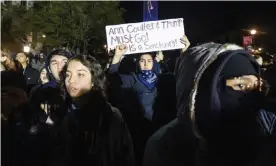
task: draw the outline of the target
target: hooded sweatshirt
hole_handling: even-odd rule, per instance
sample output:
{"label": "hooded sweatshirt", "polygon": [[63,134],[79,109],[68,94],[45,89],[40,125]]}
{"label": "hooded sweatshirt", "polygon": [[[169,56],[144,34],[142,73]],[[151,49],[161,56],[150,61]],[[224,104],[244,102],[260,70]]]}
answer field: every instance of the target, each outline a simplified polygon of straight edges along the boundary
{"label": "hooded sweatshirt", "polygon": [[188,114],[192,121],[194,134],[201,140],[204,140],[206,146],[205,148],[207,156],[199,158],[205,163],[223,165],[227,164],[232,165],[238,164],[246,165],[250,163],[254,163],[256,158],[260,159],[258,155],[261,151],[268,153],[267,149],[263,148],[267,141],[261,140],[272,133],[275,127],[273,127],[273,122],[275,122],[275,115],[271,113],[261,109],[265,97],[264,93],[257,90],[250,91],[248,92],[236,91],[229,87],[225,86],[225,79],[247,75],[254,75],[259,78],[260,69],[253,57],[241,50],[239,51],[235,51],[225,52],[221,54],[203,70],[197,75],[191,96]]}
{"label": "hooded sweatshirt", "polygon": [[47,57],[45,64],[46,69],[48,74],[50,78],[50,81],[46,84],[42,86],[45,87],[56,87],[58,84],[57,80],[54,77],[50,70],[50,64],[51,58],[55,55],[60,55],[65,57],[69,59],[73,57],[73,55],[67,51],[63,50],[58,50],[60,49],[56,50],[55,50],[50,53]]}
{"label": "hooded sweatshirt", "polygon": [[242,50],[242,48],[238,46],[231,44],[227,44],[223,45],[215,43],[208,43],[196,46],[189,49],[180,56],[176,63],[175,73],[176,81],[176,95],[177,103],[178,117],[174,120],[157,131],[148,141],[145,151],[143,165],[146,166],[156,165],[163,166],[172,165],[176,166],[189,165],[194,165],[194,159],[198,143],[198,139],[194,136],[191,120],[187,115],[188,113],[190,97],[190,93],[194,91],[192,86],[196,83],[196,79],[202,70],[210,63],[223,53],[229,50]]}
{"label": "hooded sweatshirt", "polygon": [[[196,163],[197,159],[197,155],[201,156],[201,151],[199,154],[198,149],[202,145],[200,139],[206,137],[206,133],[210,133],[216,124],[220,112],[220,108],[227,104],[220,101],[226,101],[222,98],[228,96],[221,93],[217,93],[216,85],[218,85],[220,74],[231,77],[243,74],[247,74],[258,75],[259,68],[256,66],[256,62],[250,60],[250,56],[239,46],[228,44],[223,45],[214,43],[207,43],[189,49],[181,55],[177,62],[175,71],[176,81],[176,90],[178,117],[174,120],[157,131],[148,141],[145,151],[143,164],[144,166],[157,165],[161,166],[178,165],[200,165],[204,163]],[[261,120],[267,124],[273,124],[274,117],[266,112],[261,111],[261,115],[264,114],[265,120]],[[240,125],[235,123],[231,117],[228,121],[235,125],[226,126],[235,131],[235,127]],[[258,108],[261,101],[255,103],[251,105],[254,108]],[[247,101],[255,101],[254,99],[259,98],[258,94]],[[206,81],[202,80],[205,73],[210,71],[211,75],[205,75]],[[246,132],[252,135],[255,132],[254,129]],[[257,114],[256,109],[252,109],[256,111],[248,115],[253,116]],[[228,60],[233,56],[242,56],[234,59]],[[227,144],[231,147],[231,143],[225,142],[221,145]],[[237,65],[237,69],[233,68],[233,64]],[[243,142],[247,138],[244,133]],[[238,106],[236,111],[242,110]],[[251,121],[247,121],[245,124],[250,124]],[[247,125],[242,127],[247,130]],[[240,103],[235,106],[244,105]],[[224,65],[229,61],[229,65]],[[244,132],[246,130],[236,130]],[[227,163],[222,163],[219,165],[224,165]],[[214,65],[213,69],[209,66]],[[242,113],[248,113],[246,110]],[[223,66],[226,69],[222,70]],[[227,128],[224,133],[227,133]],[[210,155],[205,158],[210,158]],[[220,157],[215,156],[215,159]],[[241,118],[240,122],[243,122]],[[255,125],[257,123],[251,123]]]}

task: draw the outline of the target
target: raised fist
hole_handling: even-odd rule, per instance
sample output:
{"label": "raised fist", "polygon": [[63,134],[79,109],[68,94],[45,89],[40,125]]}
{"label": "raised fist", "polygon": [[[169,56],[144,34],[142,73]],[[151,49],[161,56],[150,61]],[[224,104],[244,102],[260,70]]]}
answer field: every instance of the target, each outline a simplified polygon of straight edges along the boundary
{"label": "raised fist", "polygon": [[120,57],[126,53],[127,49],[127,45],[123,44],[124,45],[120,45],[116,46],[115,52],[115,56]]}

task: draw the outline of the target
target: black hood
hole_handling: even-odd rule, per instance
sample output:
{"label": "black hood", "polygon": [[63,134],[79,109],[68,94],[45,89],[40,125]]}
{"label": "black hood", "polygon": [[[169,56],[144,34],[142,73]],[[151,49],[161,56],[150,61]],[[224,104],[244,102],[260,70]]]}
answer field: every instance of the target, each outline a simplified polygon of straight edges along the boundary
{"label": "black hood", "polygon": [[225,44],[225,45],[214,43],[207,43],[205,44],[199,45],[188,49],[188,50],[181,54],[176,63],[175,69],[176,85],[176,95],[177,105],[178,117],[181,117],[186,114],[187,110],[189,109],[190,97],[191,92],[198,76],[207,64],[216,58],[219,54],[228,50],[241,50],[242,48],[238,46],[230,44]]}
{"label": "black hood", "polygon": [[[200,124],[200,130],[201,134],[204,133],[204,135],[211,134],[210,130],[219,126],[221,120],[224,119],[223,121],[229,121],[230,127],[234,129],[234,125],[233,120],[236,117],[235,125],[238,125],[238,118],[246,116],[249,118],[251,114],[254,122],[258,112],[259,108],[253,109],[254,105],[260,104],[261,103],[259,98],[256,98],[262,93],[258,92],[249,92],[235,91],[231,88],[225,86],[225,78],[231,78],[236,77],[244,75],[254,75],[259,76],[260,69],[259,66],[253,58],[252,56],[243,51],[238,51],[227,51],[223,53],[211,64],[208,67],[200,77],[196,92],[193,104],[194,108],[194,121],[197,125]],[[246,121],[244,119],[240,119],[242,123]],[[250,103],[255,100],[259,102],[253,103]],[[244,109],[240,107],[246,107]],[[243,127],[243,124],[239,125]],[[227,133],[230,133],[229,129]]]}
{"label": "black hood", "polygon": [[[255,59],[244,50],[237,50],[235,51],[226,51],[221,53],[205,64],[200,71],[196,74],[189,102],[188,116],[191,120],[193,124],[193,129],[198,137],[208,139],[217,142],[215,143],[221,142],[216,139],[225,138],[220,140],[232,139],[231,140],[250,144],[249,140],[254,141],[254,138],[258,138],[260,126],[257,122],[256,118],[261,107],[262,101],[265,97],[264,94],[257,91],[244,92],[240,91],[235,91],[231,88],[227,87],[223,87],[224,83],[221,82],[224,75],[226,78],[245,75],[253,75],[260,76],[260,68]],[[233,104],[232,108],[231,102]],[[248,138],[249,135],[251,139]]]}
{"label": "black hood", "polygon": [[50,71],[50,67],[49,67],[51,59],[53,56],[54,55],[60,55],[65,57],[69,59],[73,57],[73,55],[69,52],[65,50],[61,49],[57,49],[57,50],[52,51],[47,57],[46,59],[45,66],[48,74],[50,78],[50,81],[52,81],[56,83],[57,83],[57,82],[54,77]]}

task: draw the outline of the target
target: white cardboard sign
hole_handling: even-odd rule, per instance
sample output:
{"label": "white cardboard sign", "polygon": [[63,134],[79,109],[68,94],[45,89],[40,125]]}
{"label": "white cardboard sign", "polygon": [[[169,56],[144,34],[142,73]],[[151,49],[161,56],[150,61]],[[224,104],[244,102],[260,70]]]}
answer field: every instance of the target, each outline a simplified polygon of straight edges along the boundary
{"label": "white cardboard sign", "polygon": [[117,45],[126,44],[128,48],[126,54],[131,54],[138,53],[159,51],[166,50],[181,49],[185,45],[180,43],[180,39],[184,34],[184,27],[183,18],[179,18],[177,19],[171,19],[155,21],[144,22],[124,24],[116,25],[112,25],[106,26],[107,42],[108,50],[115,49]]}

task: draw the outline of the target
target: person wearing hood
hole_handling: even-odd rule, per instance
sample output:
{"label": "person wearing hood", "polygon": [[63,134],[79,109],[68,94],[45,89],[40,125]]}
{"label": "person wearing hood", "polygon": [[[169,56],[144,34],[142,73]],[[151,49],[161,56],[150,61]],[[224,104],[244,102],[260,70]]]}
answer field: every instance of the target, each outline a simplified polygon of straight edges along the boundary
{"label": "person wearing hood", "polygon": [[[60,87],[60,73],[65,65],[72,56],[71,53],[61,49],[59,50],[55,50],[49,54],[47,59],[45,68],[49,77],[49,82],[45,83],[33,88],[29,96],[30,103],[28,107],[29,123],[29,130],[25,142],[25,148],[29,150],[29,156],[36,156],[35,159],[30,160],[27,156],[25,162],[34,165],[38,163],[49,164],[55,164],[59,163],[63,164],[66,160],[67,150],[67,142],[68,138],[66,132],[66,127],[63,126],[63,122],[66,115],[68,111],[64,100],[62,94]],[[44,162],[40,162],[43,160]]]}
{"label": "person wearing hood", "polygon": [[46,84],[45,85],[46,87],[50,86],[51,87],[58,87],[58,86],[60,82],[60,73],[62,70],[64,66],[68,61],[68,59],[72,58],[73,56],[71,53],[65,50],[61,49],[57,49],[57,50],[52,51],[47,57],[45,65],[45,67],[50,78],[50,81]]}
{"label": "person wearing hood", "polygon": [[91,56],[81,55],[70,59],[67,66],[65,67],[63,81],[63,90],[69,112],[67,117],[68,121],[68,128],[71,136],[69,160],[68,165],[90,165],[113,166],[131,166],[135,165],[132,141],[126,124],[119,110],[113,107],[107,102],[105,93],[106,87],[106,79],[105,74],[101,66],[97,60]]}
{"label": "person wearing hood", "polygon": [[[144,166],[155,165],[165,166],[174,165],[235,165],[239,164],[243,165],[256,162],[265,163],[257,153],[268,152],[266,157],[274,153],[267,151],[263,146],[269,147],[275,130],[273,123],[276,117],[272,112],[262,110],[262,105],[265,98],[266,90],[265,82],[261,80],[259,73],[260,69],[258,64],[248,53],[238,46],[228,44],[224,45],[213,43],[208,43],[191,48],[181,56],[176,65],[177,97],[177,106],[179,114],[177,118],[156,132],[149,140],[145,151],[143,164]],[[258,161],[253,160],[258,155]],[[190,73],[187,73],[187,68],[189,68]]]}
{"label": "person wearing hood", "polygon": [[[45,96],[42,94],[49,94],[48,90],[55,94],[51,94],[54,95],[61,96],[60,87],[60,74],[63,68],[70,58],[74,56],[69,52],[65,50],[61,49],[58,49],[53,51],[47,56],[45,68],[47,72],[48,78],[48,82],[44,84],[40,84],[38,87],[34,87],[29,95],[30,99],[31,102],[33,100],[36,101],[38,97],[39,98],[44,98],[46,103],[42,103],[40,104],[45,104],[47,103]],[[50,101],[51,96],[48,96]],[[57,105],[62,104],[60,103],[56,103]]]}
{"label": "person wearing hood", "polygon": [[[42,115],[44,116],[45,124],[46,122],[46,118],[48,122],[51,115],[51,114],[55,114],[59,116],[58,117],[54,116],[56,121],[62,121],[63,117],[66,113],[66,110],[61,109],[57,109],[60,111],[50,111],[50,110],[46,108],[52,105],[60,106],[62,106],[57,108],[64,108],[62,107],[65,103],[62,99],[60,85],[60,74],[63,68],[70,58],[73,57],[72,54],[67,51],[61,49],[57,49],[52,52],[48,55],[45,68],[49,77],[49,82],[42,84],[41,83],[39,87],[34,87],[29,95],[29,97],[32,104],[33,102],[33,107],[31,107],[31,112],[32,110],[34,114]],[[35,108],[41,108],[45,111],[42,113]]]}
{"label": "person wearing hood", "polygon": [[[272,161],[272,151],[269,151],[269,146],[274,146],[276,142],[272,138],[275,133],[276,125],[274,124],[276,117],[272,110],[263,110],[264,104],[268,90],[268,86],[264,80],[260,77],[261,70],[259,65],[252,57],[242,50],[238,51],[226,52],[217,57],[207,68],[202,70],[196,79],[198,80],[194,86],[194,90],[191,95],[193,97],[191,101],[191,106],[189,115],[193,122],[193,127],[195,134],[200,141],[199,153],[204,152],[197,156],[200,163],[208,165],[210,164],[219,165],[249,165],[258,163],[263,165],[267,165],[267,161]],[[267,158],[263,158],[262,153],[267,154]]]}

